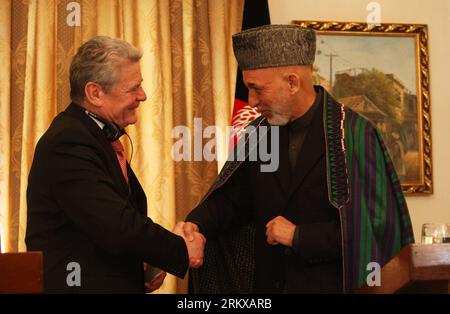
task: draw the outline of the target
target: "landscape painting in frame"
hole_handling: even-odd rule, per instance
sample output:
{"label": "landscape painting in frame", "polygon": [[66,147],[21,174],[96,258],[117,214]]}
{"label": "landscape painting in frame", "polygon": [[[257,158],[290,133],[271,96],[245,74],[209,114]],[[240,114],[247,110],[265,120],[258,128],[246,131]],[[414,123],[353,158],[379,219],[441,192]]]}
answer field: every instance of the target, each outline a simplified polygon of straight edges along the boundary
{"label": "landscape painting in frame", "polygon": [[305,21],[293,21],[293,23],[317,30],[316,58],[313,69],[314,73],[314,83],[321,85],[339,102],[351,108],[365,117],[380,131],[401,183],[403,191],[408,194],[432,194],[431,131],[427,34],[427,26],[420,24],[379,24]]}

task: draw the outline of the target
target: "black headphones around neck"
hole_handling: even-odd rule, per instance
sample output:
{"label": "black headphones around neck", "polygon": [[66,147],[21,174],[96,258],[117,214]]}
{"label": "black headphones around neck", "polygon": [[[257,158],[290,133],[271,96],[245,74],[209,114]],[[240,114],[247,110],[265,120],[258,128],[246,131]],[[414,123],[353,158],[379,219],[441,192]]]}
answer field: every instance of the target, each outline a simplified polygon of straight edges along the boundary
{"label": "black headphones around neck", "polygon": [[100,116],[85,109],[85,113],[91,117],[103,123],[104,124],[103,131],[104,134],[107,140],[111,142],[118,140],[124,133],[125,135],[125,129],[121,128],[116,124]]}

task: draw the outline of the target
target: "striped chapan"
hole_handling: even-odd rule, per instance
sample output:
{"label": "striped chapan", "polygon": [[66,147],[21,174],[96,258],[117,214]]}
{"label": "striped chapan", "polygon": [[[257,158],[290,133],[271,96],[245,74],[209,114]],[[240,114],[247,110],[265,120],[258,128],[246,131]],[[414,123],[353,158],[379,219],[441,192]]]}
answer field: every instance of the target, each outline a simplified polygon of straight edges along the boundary
{"label": "striped chapan", "polygon": [[402,192],[401,186],[390,157],[378,131],[372,124],[349,108],[335,102],[333,98],[325,92],[324,107],[324,124],[326,137],[327,157],[327,170],[329,197],[331,203],[339,210],[341,220],[345,292],[350,292],[364,284],[369,273],[373,269],[367,267],[370,262],[377,262],[382,266],[399,253],[402,247],[414,241],[411,223],[405,199]]}
{"label": "striped chapan", "polygon": [[[344,292],[350,293],[364,284],[371,269],[367,270],[369,263],[376,262],[383,266],[400,251],[402,247],[414,241],[410,218],[406,204],[396,172],[378,131],[364,118],[350,109],[336,102],[325,90],[323,96],[323,122],[326,144],[328,197],[330,202],[339,212],[340,219]],[[205,249],[205,265],[197,270],[191,270],[190,291],[196,293],[252,293],[253,271],[252,245],[254,237],[254,227],[247,226],[238,232],[230,233],[216,241],[209,241]],[[228,161],[203,200],[226,183],[243,161]],[[225,278],[219,267],[225,263],[234,274],[238,274],[235,279]],[[261,116],[250,123],[257,128],[263,121]],[[241,140],[246,141],[245,135]]]}

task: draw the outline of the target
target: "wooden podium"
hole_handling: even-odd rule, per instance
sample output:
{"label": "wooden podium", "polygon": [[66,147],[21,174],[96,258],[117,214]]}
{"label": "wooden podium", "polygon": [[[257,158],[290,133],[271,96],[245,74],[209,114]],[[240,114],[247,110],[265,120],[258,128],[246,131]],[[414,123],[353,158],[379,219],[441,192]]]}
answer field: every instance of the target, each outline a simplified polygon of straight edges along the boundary
{"label": "wooden podium", "polygon": [[25,253],[8,253],[0,254],[0,293],[43,293],[43,261],[42,252],[27,252]]}
{"label": "wooden podium", "polygon": [[398,255],[385,265],[381,271],[381,285],[372,287],[364,286],[356,291],[356,293],[373,294],[413,293],[441,293],[450,294],[450,243],[444,244],[411,244],[403,248]]}

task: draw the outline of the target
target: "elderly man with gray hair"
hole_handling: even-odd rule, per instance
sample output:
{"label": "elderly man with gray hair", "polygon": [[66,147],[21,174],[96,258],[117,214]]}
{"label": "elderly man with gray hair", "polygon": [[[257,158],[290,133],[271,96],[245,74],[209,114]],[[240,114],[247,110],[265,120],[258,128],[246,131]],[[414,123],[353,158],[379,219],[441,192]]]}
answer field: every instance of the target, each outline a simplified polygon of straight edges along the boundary
{"label": "elderly man with gray hair", "polygon": [[191,291],[205,293],[211,292],[234,293],[238,292],[275,293],[341,293],[352,292],[364,283],[370,270],[370,263],[386,264],[405,245],[414,241],[408,210],[394,167],[378,132],[365,118],[336,101],[323,87],[313,85],[313,70],[316,42],[315,31],[295,25],[269,25],[244,31],[233,36],[234,52],[249,91],[248,104],[259,109],[261,116],[251,123],[257,130],[241,139],[249,143],[246,156],[252,156],[252,135],[264,146],[264,137],[270,138],[267,126],[279,127],[279,146],[280,167],[274,172],[262,172],[259,165],[265,162],[264,158],[228,162],[203,200],[188,216],[183,228],[188,237],[193,232],[202,232],[208,240],[205,250],[205,266],[192,271]]}
{"label": "elderly man with gray hair", "polygon": [[[180,229],[176,230],[178,235],[168,231],[147,217],[147,200],[141,185],[127,161],[119,138],[125,133],[124,128],[137,122],[137,109],[146,96],[141,84],[143,80],[140,69],[141,51],[125,41],[99,35],[84,43],[78,50],[72,61],[70,69],[71,103],[66,110],[57,116],[37,144],[28,182],[27,199],[28,206],[26,240],[28,251],[43,251],[44,263],[44,291],[51,293],[141,293],[152,291],[160,287],[167,272],[182,278],[189,267],[199,267],[202,263],[205,239],[199,234],[188,240],[184,238]],[[144,278],[144,268],[146,264],[164,270],[146,282]]]}

